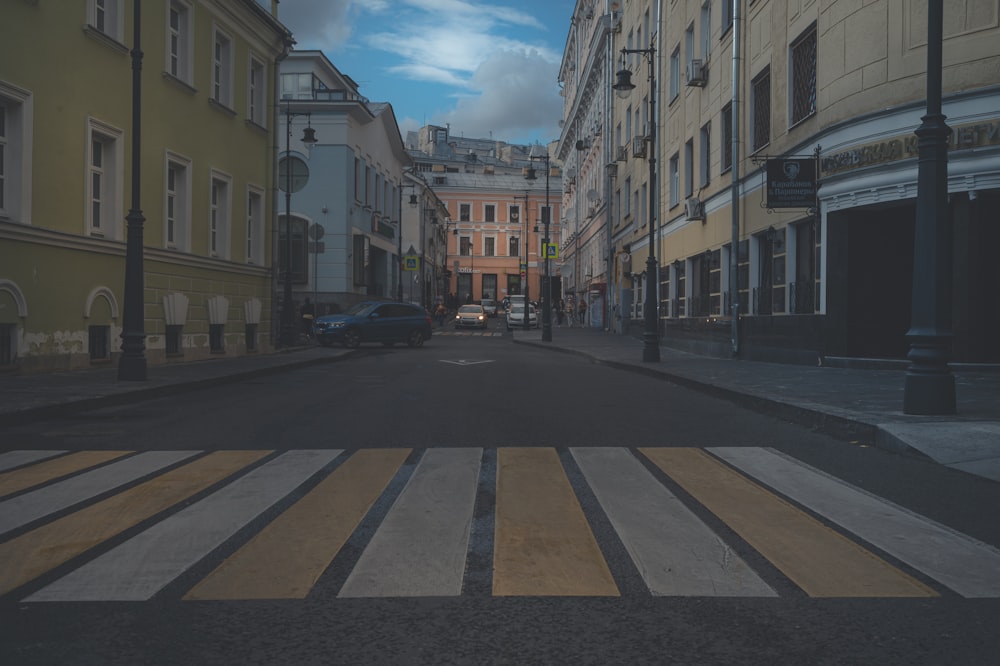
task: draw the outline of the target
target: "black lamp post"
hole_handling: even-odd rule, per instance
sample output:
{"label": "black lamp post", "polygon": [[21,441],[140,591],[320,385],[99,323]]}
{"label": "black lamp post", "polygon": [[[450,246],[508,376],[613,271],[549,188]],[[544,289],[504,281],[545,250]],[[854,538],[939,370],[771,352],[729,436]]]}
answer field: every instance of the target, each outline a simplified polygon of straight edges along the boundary
{"label": "black lamp post", "polygon": [[[292,235],[290,210],[293,184],[292,180],[294,165],[290,151],[291,131],[291,121],[297,116],[305,116],[311,119],[311,113],[296,113],[291,110],[291,99],[286,101],[286,146],[284,163],[285,169],[285,181],[284,185],[285,203],[285,220],[286,242],[283,294],[281,340],[283,346],[293,346],[297,337],[297,331],[295,325],[293,306],[292,283]],[[302,142],[310,145],[316,143],[315,132],[311,127],[311,122],[303,131]],[[302,187],[303,183],[296,186],[296,191]]]}
{"label": "black lamp post", "polygon": [[909,365],[905,379],[903,412],[909,414],[954,414],[956,410],[955,383],[947,363],[951,344],[952,234],[948,208],[947,173],[949,128],[942,113],[942,44],[943,0],[931,0],[928,4],[927,83],[927,112],[920,127],[915,132],[918,138],[918,187],[915,238],[911,325],[906,337],[910,338]]}
{"label": "black lamp post", "polygon": [[[649,190],[649,252],[646,263],[646,287],[644,309],[643,353],[642,360],[646,362],[660,362],[660,356],[657,321],[657,265],[655,255],[655,224],[657,217],[656,171],[655,166],[656,129],[655,100],[656,95],[654,62],[655,58],[655,47],[646,49],[622,49],[623,59],[625,55],[635,53],[642,54],[648,63],[649,95],[649,135],[645,138],[648,142]],[[635,87],[631,80],[631,72],[624,67],[617,73],[617,80],[613,86],[620,98],[626,98]]]}
{"label": "black lamp post", "polygon": [[[544,236],[542,240],[542,244],[544,255],[544,265],[545,287],[542,308],[542,340],[552,342],[551,311],[551,287],[549,249],[550,237],[550,221],[551,215],[549,198],[550,190],[550,158],[548,152],[541,156],[529,155],[530,160],[544,160],[546,172],[546,191],[545,208],[543,212]],[[537,178],[534,167],[529,167],[526,176],[527,180],[532,181]]]}
{"label": "black lamp post", "polygon": [[123,309],[122,352],[118,369],[118,380],[143,381],[147,379],[147,365],[145,355],[144,306],[143,226],[145,220],[140,206],[141,75],[143,54],[140,45],[141,24],[140,17],[140,0],[133,0],[133,47],[131,51],[132,67],[132,123],[131,180],[131,207],[127,216],[127,237]]}

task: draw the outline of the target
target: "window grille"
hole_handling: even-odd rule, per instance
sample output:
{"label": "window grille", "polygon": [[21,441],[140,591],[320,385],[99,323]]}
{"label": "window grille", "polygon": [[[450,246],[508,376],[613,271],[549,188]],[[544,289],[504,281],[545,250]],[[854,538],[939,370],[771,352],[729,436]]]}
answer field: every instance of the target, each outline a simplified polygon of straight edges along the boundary
{"label": "window grille", "polygon": [[791,121],[794,125],[816,112],[817,48],[816,28],[812,28],[809,32],[794,43],[791,48],[792,74],[792,114]]}

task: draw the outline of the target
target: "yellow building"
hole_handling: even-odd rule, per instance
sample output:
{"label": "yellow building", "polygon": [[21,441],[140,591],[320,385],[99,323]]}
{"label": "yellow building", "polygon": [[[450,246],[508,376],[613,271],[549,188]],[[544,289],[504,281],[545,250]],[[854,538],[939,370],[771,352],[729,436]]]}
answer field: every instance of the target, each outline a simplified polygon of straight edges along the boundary
{"label": "yellow building", "polygon": [[[604,75],[611,108],[602,131],[614,141],[607,154],[611,174],[610,243],[612,291],[633,291],[624,315],[639,320],[646,289],[654,289],[663,344],[704,352],[807,363],[834,362],[840,357],[903,359],[908,352],[915,271],[927,270],[914,257],[918,165],[916,131],[927,108],[927,4],[908,0],[878,0],[862,3],[845,0],[610,0],[595,2],[578,1],[563,73],[594,61],[614,60]],[[943,112],[951,131],[948,160],[948,226],[955,251],[947,299],[952,310],[953,361],[1000,361],[1000,348],[991,342],[1000,323],[994,295],[1000,291],[1000,266],[989,254],[1000,240],[995,211],[1000,199],[1000,1],[982,0],[970,3],[944,2]],[[579,119],[575,114],[598,89],[575,85],[567,97],[564,136]],[[650,248],[646,219],[654,218],[657,284],[648,284],[641,272]],[[643,209],[651,157],[657,160],[653,211]],[[635,90],[620,98],[610,91],[619,71],[627,71]],[[607,21],[611,41],[585,36],[588,23]],[[738,302],[738,327],[731,317]],[[652,53],[652,72],[643,53]]]}
{"label": "yellow building", "polygon": [[[275,64],[290,47],[291,34],[255,0],[204,1],[146,0],[141,13],[141,159],[133,164],[133,91],[134,3],[123,0],[82,0],[66,3],[5,2],[0,29],[0,136],[3,152],[0,207],[0,367],[23,372],[66,370],[116,362],[123,317],[127,214],[136,202],[145,220],[143,313],[146,359],[154,364],[267,351],[271,347],[274,190]],[[137,169],[141,175],[135,202],[132,181]]]}

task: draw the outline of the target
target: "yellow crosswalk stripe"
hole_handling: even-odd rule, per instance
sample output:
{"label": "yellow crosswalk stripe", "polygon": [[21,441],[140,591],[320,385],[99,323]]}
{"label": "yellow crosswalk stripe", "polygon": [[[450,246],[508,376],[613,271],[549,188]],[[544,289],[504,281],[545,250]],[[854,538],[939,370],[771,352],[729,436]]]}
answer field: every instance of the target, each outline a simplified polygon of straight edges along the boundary
{"label": "yellow crosswalk stripe", "polygon": [[221,480],[270,453],[266,451],[224,451],[216,452],[158,476],[137,486],[47,524],[0,545],[0,589],[0,595],[20,586],[97,545]]}
{"label": "yellow crosswalk stripe", "polygon": [[410,449],[365,449],[357,452],[302,498],[269,524],[184,596],[188,600],[227,599],[302,599],[307,595],[409,455]]}
{"label": "yellow crosswalk stripe", "polygon": [[683,448],[642,448],[641,452],[696,499],[724,522],[811,597],[935,597],[936,592],[794,506],[729,468],[699,449]]}
{"label": "yellow crosswalk stripe", "polygon": [[131,451],[82,451],[37,463],[29,467],[0,474],[0,497],[26,489],[131,454]]}
{"label": "yellow crosswalk stripe", "polygon": [[497,596],[619,596],[619,591],[554,449],[550,448],[500,448],[498,452],[495,527],[493,594]]}

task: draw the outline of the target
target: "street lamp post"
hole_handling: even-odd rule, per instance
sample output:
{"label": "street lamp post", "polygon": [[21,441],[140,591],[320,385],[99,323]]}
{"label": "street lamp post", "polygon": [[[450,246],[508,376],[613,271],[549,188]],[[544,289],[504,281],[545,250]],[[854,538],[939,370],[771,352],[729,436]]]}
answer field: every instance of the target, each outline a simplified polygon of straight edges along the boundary
{"label": "street lamp post", "polygon": [[[545,206],[543,212],[544,235],[542,242],[544,257],[545,290],[543,295],[542,312],[542,340],[552,342],[551,309],[551,288],[549,249],[550,237],[550,224],[551,214],[549,197],[550,193],[550,158],[548,152],[541,156],[529,155],[530,160],[544,160],[546,175],[546,191]],[[534,167],[529,167],[526,176],[527,180],[532,181],[537,178]]]}
{"label": "street lamp post", "polygon": [[943,0],[932,0],[928,5],[927,78],[927,111],[915,133],[918,138],[918,183],[911,325],[906,337],[910,338],[909,365],[905,379],[903,412],[908,414],[935,415],[956,413],[955,380],[948,366],[949,351],[952,341],[952,311],[950,305],[952,294],[952,232],[948,208],[948,142],[950,131],[942,111],[942,44]]}
{"label": "street lamp post", "polygon": [[[296,113],[291,110],[291,99],[286,101],[285,115],[286,119],[286,146],[284,164],[285,185],[284,189],[285,199],[285,222],[286,244],[282,308],[282,317],[281,340],[283,346],[292,346],[295,342],[297,336],[294,318],[292,287],[292,237],[290,207],[293,184],[292,179],[294,167],[290,151],[291,131],[291,123],[294,118],[300,116],[305,116],[311,119],[311,113]],[[318,142],[310,123],[303,131],[302,142],[308,145]]]}
{"label": "street lamp post", "polygon": [[[657,198],[655,158],[657,121],[655,111],[656,86],[655,81],[655,48],[651,46],[646,49],[622,49],[623,61],[626,54],[640,53],[648,63],[649,97],[649,133],[647,137],[648,144],[649,188],[649,252],[646,263],[646,287],[644,307],[643,353],[642,360],[646,362],[660,362],[659,340],[657,322],[657,264],[655,254],[655,225],[657,218]],[[631,72],[624,66],[617,74],[617,80],[613,86],[620,98],[625,98],[635,87],[631,80]]]}
{"label": "street lamp post", "polygon": [[[522,240],[522,244],[524,247],[524,278],[522,291],[524,298],[523,326],[526,331],[530,330],[530,302],[528,284],[529,286],[528,261],[529,257],[528,250],[528,223],[529,193],[526,189],[523,199],[525,202],[524,206],[523,221],[524,232]],[[514,196],[516,200],[523,198]]]}
{"label": "street lamp post", "polygon": [[145,355],[144,304],[143,227],[145,219],[140,206],[141,122],[141,74],[143,54],[140,45],[141,24],[140,19],[140,0],[133,0],[133,47],[131,51],[132,65],[132,124],[131,207],[127,216],[127,236],[123,310],[122,351],[118,369],[118,380],[143,381],[147,379],[147,365]]}

